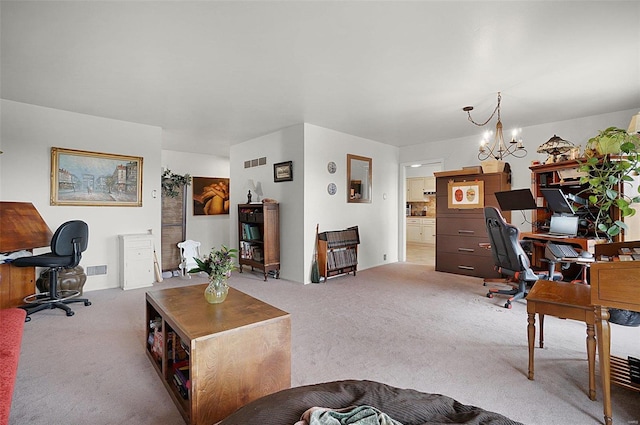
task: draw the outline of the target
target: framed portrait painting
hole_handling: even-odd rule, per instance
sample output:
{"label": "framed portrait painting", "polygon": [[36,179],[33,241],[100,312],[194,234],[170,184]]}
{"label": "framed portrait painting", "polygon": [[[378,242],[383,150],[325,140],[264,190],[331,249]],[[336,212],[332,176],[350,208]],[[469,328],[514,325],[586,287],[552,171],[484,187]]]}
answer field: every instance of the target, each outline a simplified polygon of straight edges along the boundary
{"label": "framed portrait painting", "polygon": [[484,208],[484,181],[474,181],[456,182],[450,181],[448,184],[448,208],[464,209]]}
{"label": "framed portrait painting", "polygon": [[119,206],[142,207],[142,179],[143,157],[138,157],[52,147],[51,152],[51,187],[50,204],[58,206],[65,205],[90,206]]}

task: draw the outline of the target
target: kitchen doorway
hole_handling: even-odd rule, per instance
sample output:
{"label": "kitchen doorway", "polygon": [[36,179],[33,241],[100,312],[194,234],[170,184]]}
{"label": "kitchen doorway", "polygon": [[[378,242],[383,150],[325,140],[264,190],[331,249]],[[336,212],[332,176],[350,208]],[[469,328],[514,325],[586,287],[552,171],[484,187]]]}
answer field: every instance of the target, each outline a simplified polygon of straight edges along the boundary
{"label": "kitchen doorway", "polygon": [[403,164],[401,175],[403,182],[404,194],[402,201],[403,212],[401,230],[403,243],[400,257],[403,261],[435,267],[436,239],[435,235],[436,223],[436,193],[434,172],[443,171],[443,160],[425,160]]}

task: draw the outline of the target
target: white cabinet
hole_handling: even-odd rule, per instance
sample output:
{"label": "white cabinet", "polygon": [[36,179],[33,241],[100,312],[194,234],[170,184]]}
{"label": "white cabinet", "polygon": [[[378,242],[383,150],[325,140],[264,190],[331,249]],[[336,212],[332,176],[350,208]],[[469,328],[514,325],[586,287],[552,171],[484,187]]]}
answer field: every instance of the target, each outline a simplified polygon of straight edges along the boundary
{"label": "white cabinet", "polygon": [[436,182],[435,177],[431,176],[433,177],[425,177],[424,180],[424,190],[425,192],[434,193],[436,192]]}
{"label": "white cabinet", "polygon": [[422,237],[421,232],[422,231],[421,226],[421,218],[407,218],[406,225],[406,240],[409,242],[421,242]]}
{"label": "white cabinet", "polygon": [[406,182],[407,194],[407,201],[424,201],[424,178],[408,178]]}
{"label": "white cabinet", "polygon": [[428,243],[435,244],[435,219],[431,218],[423,218],[422,221],[421,231],[422,235],[422,243]]}
{"label": "white cabinet", "polygon": [[120,280],[121,288],[125,290],[152,286],[154,281],[153,244],[153,236],[149,234],[129,234],[127,235],[119,235],[120,263]]}
{"label": "white cabinet", "polygon": [[406,181],[407,198],[405,199],[409,202],[414,201],[420,202],[425,200],[425,193],[429,193],[433,194],[436,190],[435,181],[435,177],[414,177],[412,178],[407,178]]}
{"label": "white cabinet", "polygon": [[430,243],[435,243],[435,219],[431,218],[409,218],[408,216],[406,224],[406,238],[407,242]]}

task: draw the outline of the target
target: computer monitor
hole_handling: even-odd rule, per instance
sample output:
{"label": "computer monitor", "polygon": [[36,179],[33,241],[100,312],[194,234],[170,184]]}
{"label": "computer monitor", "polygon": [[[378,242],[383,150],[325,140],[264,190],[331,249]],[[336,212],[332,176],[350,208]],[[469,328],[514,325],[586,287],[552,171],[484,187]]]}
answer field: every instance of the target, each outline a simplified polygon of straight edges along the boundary
{"label": "computer monitor", "polygon": [[556,214],[567,214],[574,215],[575,211],[571,204],[567,199],[561,189],[555,188],[542,188],[541,191],[543,195],[547,202],[548,207]]}
{"label": "computer monitor", "polygon": [[536,208],[536,203],[530,189],[518,189],[509,191],[495,192],[495,196],[502,211],[523,210],[530,210]]}

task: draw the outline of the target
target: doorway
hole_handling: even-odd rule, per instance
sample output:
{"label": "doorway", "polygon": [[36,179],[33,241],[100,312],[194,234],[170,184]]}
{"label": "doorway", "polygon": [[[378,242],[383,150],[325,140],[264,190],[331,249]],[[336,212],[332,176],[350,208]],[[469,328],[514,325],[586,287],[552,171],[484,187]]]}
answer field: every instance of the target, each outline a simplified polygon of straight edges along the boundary
{"label": "doorway", "polygon": [[424,160],[401,164],[402,193],[405,195],[401,197],[401,223],[400,228],[401,250],[399,258],[403,261],[435,267],[435,258],[436,246],[435,231],[437,224],[435,219],[436,207],[436,199],[434,173],[443,170],[443,160]]}

